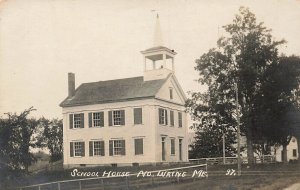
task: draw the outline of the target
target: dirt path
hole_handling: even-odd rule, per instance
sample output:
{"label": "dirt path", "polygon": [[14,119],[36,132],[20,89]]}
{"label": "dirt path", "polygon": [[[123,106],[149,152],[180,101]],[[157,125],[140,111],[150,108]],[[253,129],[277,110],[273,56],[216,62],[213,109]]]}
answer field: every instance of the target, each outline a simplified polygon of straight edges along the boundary
{"label": "dirt path", "polygon": [[300,183],[296,183],[284,189],[285,190],[300,190]]}

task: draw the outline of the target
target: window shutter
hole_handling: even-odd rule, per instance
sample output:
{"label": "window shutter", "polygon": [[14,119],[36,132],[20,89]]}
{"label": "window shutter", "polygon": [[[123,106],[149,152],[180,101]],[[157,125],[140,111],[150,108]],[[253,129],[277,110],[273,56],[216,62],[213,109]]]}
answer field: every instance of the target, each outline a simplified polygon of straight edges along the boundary
{"label": "window shutter", "polygon": [[93,120],[93,113],[89,112],[91,113],[88,113],[89,123],[89,124],[90,129],[93,125],[92,126]]}
{"label": "window shutter", "polygon": [[162,108],[159,108],[159,113],[158,111],[159,117],[159,124],[163,124],[162,117],[161,118],[162,114],[162,110],[163,112]]}
{"label": "window shutter", "polygon": [[70,142],[70,157],[74,157],[74,151],[73,142]]}
{"label": "window shutter", "polygon": [[83,158],[85,155],[85,142],[81,142],[81,151],[82,149],[81,154]]}
{"label": "window shutter", "polygon": [[134,143],[135,141],[135,155],[143,154],[143,139],[135,139]]}
{"label": "window shutter", "polygon": [[140,144],[139,142],[140,148],[139,147],[140,150],[140,154],[143,154],[143,139],[140,139]]}
{"label": "window shutter", "polygon": [[80,119],[81,123],[80,121],[81,127],[82,128],[84,128],[84,113],[81,113],[80,115],[81,121]]}
{"label": "window shutter", "polygon": [[142,124],[142,108],[134,108],[134,124]]}
{"label": "window shutter", "polygon": [[100,155],[103,156],[105,156],[105,150],[104,141],[102,141],[100,142],[101,150]]}
{"label": "window shutter", "polygon": [[89,141],[89,156],[93,156],[93,141]]}
{"label": "window shutter", "polygon": [[112,111],[107,112],[109,113],[109,126],[112,126]]}
{"label": "window shutter", "polygon": [[135,153],[136,156],[138,153],[138,139],[134,139]]}
{"label": "window shutter", "polygon": [[121,140],[122,150],[121,151],[121,155],[125,155],[126,150],[125,149],[125,140]]}
{"label": "window shutter", "polygon": [[165,122],[166,120],[165,124],[168,125],[168,111],[167,110],[163,110],[165,111]]}
{"label": "window shutter", "polygon": [[112,156],[113,154],[113,140],[109,140],[109,156]]}
{"label": "window shutter", "polygon": [[170,125],[173,126],[174,126],[174,111],[170,111]]}
{"label": "window shutter", "polygon": [[102,126],[103,128],[104,124],[104,112],[100,112],[100,126]]}
{"label": "window shutter", "polygon": [[121,114],[121,125],[125,125],[125,110],[120,110]]}
{"label": "window shutter", "polygon": [[73,114],[70,114],[69,117],[69,128],[72,129],[73,127]]}

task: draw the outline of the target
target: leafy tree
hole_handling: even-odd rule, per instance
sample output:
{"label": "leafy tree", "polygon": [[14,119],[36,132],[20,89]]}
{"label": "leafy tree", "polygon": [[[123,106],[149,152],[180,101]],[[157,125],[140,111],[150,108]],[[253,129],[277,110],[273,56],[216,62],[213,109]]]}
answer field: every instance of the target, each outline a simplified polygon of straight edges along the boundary
{"label": "leafy tree", "polygon": [[187,100],[186,104],[187,110],[191,113],[193,120],[197,121],[197,124],[192,128],[196,129],[196,135],[194,143],[191,146],[192,149],[189,156],[196,158],[207,157],[214,157],[223,155],[223,144],[222,140],[223,132],[225,135],[225,152],[227,156],[231,156],[235,152],[235,148],[231,145],[235,143],[236,136],[233,125],[235,122],[233,115],[230,111],[234,105],[231,103],[224,102],[224,99],[218,99],[219,95],[214,92],[212,93],[209,92],[205,93],[192,93],[192,98]]}
{"label": "leafy tree", "polygon": [[38,138],[39,138],[39,143],[41,147],[47,147],[50,153],[50,162],[54,162],[59,160],[62,159],[63,155],[63,127],[62,120],[55,119],[49,120],[45,118],[41,118],[40,120],[40,124],[42,129]]}
{"label": "leafy tree", "polygon": [[294,131],[292,123],[294,122],[295,118],[289,118],[288,115],[291,112],[297,112],[298,103],[297,100],[297,94],[299,90],[300,80],[300,58],[295,56],[286,57],[286,56],[280,57],[278,62],[271,65],[267,69],[264,77],[265,81],[262,85],[262,95],[257,98],[257,107],[256,111],[259,112],[259,117],[257,118],[256,125],[262,133],[262,134],[268,142],[275,144],[277,143],[283,145],[283,161],[287,163],[287,146],[290,141]]}
{"label": "leafy tree", "polygon": [[34,119],[29,119],[27,118],[30,113],[36,109],[31,108],[27,109],[20,114],[12,113],[6,113],[7,118],[0,118],[0,162],[1,166],[0,177],[1,178],[0,182],[5,182],[8,177],[16,176],[16,174],[21,174],[23,171],[28,172],[28,168],[35,160],[32,153],[30,152],[30,148],[36,147],[34,136],[33,134],[37,128],[37,124],[38,122]]}
{"label": "leafy tree", "polygon": [[[255,108],[256,98],[261,95],[261,87],[264,81],[264,75],[268,67],[273,64],[278,62],[278,46],[284,43],[284,40],[278,41],[273,40],[270,30],[263,26],[263,23],[257,23],[254,14],[250,12],[247,8],[241,7],[238,15],[236,15],[232,23],[223,27],[227,33],[225,37],[221,37],[217,42],[218,48],[213,48],[196,60],[197,65],[195,68],[199,73],[200,77],[198,81],[208,87],[207,92],[192,96],[191,100],[187,105],[195,118],[201,119],[205,116],[200,113],[204,105],[213,113],[220,113],[219,116],[224,116],[225,120],[221,119],[218,125],[224,124],[232,126],[237,126],[234,118],[235,108],[235,83],[238,87],[239,102],[239,107],[241,119],[241,128],[243,133],[247,138],[247,151],[248,163],[254,163],[253,145],[256,137],[261,136],[261,131],[256,131],[255,122],[257,114]],[[196,104],[191,106],[190,102],[194,102]]]}
{"label": "leafy tree", "polygon": [[228,157],[233,156],[236,152],[235,148],[232,146],[235,142],[235,135],[233,130],[229,130],[223,131],[222,130],[220,127],[216,126],[204,126],[206,127],[201,127],[201,129],[196,132],[195,140],[193,144],[191,146],[192,149],[189,155],[190,158],[199,158],[218,157],[222,157],[223,155],[223,133],[224,131],[225,137],[225,155]]}

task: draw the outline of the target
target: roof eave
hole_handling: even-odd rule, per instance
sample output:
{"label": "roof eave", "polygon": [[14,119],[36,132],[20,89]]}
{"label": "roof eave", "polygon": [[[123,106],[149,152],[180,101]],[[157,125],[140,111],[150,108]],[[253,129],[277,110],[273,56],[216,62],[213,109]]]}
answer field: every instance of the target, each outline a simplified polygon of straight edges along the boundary
{"label": "roof eave", "polygon": [[64,104],[64,102],[67,98],[61,103],[58,105],[63,108],[68,107],[72,107],[81,106],[97,104],[112,103],[119,102],[132,101],[137,100],[148,99],[155,98],[155,95],[151,95],[151,96],[140,97],[130,98],[115,100],[98,101],[92,102],[83,103],[69,104]]}

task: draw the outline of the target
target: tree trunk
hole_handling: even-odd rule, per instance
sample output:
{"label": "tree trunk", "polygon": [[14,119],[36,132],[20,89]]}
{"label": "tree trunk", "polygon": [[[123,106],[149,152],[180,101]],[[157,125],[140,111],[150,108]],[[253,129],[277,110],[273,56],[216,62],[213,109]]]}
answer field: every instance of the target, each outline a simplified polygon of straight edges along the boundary
{"label": "tree trunk", "polygon": [[247,130],[246,134],[247,142],[246,140],[247,144],[247,154],[248,164],[254,164],[254,156],[253,145],[252,134],[252,130],[250,126],[247,126]]}
{"label": "tree trunk", "polygon": [[282,160],[284,164],[287,164],[287,144],[282,145],[283,147],[282,153],[284,155],[282,156],[283,160]]}
{"label": "tree trunk", "polygon": [[297,148],[298,158],[298,162],[300,165],[300,132],[299,135],[298,133],[296,137],[297,141]]}

